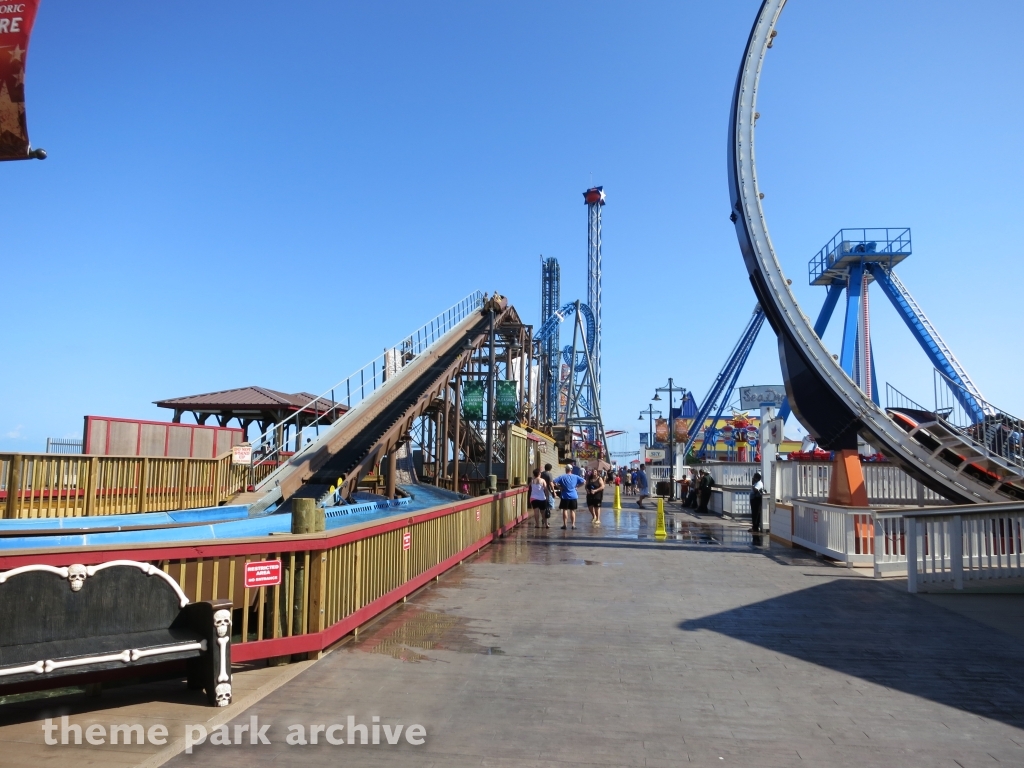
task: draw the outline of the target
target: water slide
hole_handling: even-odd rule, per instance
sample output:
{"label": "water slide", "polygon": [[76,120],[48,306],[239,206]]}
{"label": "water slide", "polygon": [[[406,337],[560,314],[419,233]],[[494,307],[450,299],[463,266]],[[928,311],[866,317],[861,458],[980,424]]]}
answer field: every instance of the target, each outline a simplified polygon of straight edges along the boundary
{"label": "water slide", "polygon": [[458,370],[464,367],[473,353],[487,343],[489,336],[490,312],[496,328],[508,323],[520,324],[516,310],[502,297],[495,296],[485,301],[481,295],[478,303],[432,337],[431,344],[403,353],[400,365],[367,395],[333,424],[324,429],[298,452],[290,457],[252,492],[236,499],[236,503],[249,503],[252,515],[270,510],[289,511],[289,501],[294,498],[314,498],[322,503],[333,485],[340,499],[350,498],[356,490],[360,477],[403,441],[412,424],[443,391]]}
{"label": "water slide", "polygon": [[778,339],[780,359],[789,402],[796,416],[823,448],[834,450],[856,448],[858,434],[926,486],[959,503],[1024,500],[1024,467],[962,431],[947,428],[939,416],[912,426],[895,420],[859,389],[829,352],[796,301],[771,242],[761,201],[755,159],[755,134],[758,86],[764,60],[775,40],[777,24],[786,0],[764,0],[749,36],[735,86],[729,126],[728,161],[731,212],[742,256],[758,301]]}

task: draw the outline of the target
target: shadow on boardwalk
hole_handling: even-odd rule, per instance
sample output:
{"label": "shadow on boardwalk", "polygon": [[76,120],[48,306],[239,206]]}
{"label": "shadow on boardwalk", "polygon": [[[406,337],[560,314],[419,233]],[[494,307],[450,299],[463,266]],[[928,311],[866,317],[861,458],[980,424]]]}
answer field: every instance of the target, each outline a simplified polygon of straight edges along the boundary
{"label": "shadow on boardwalk", "polygon": [[709,630],[883,686],[1018,727],[1024,727],[1024,671],[1020,665],[1019,643],[1008,635],[888,586],[857,579],[840,579],[764,601],[678,624],[683,631]]}

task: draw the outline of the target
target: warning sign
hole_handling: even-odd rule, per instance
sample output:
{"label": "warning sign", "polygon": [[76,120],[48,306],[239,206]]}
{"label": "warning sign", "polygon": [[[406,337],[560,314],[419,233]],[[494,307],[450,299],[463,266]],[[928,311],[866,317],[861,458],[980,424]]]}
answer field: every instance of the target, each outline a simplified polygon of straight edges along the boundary
{"label": "warning sign", "polygon": [[273,560],[245,563],[244,586],[248,588],[255,588],[280,585],[282,581],[282,560]]}
{"label": "warning sign", "polygon": [[403,533],[402,544],[403,550],[409,550],[411,547],[411,532],[407,531]]}

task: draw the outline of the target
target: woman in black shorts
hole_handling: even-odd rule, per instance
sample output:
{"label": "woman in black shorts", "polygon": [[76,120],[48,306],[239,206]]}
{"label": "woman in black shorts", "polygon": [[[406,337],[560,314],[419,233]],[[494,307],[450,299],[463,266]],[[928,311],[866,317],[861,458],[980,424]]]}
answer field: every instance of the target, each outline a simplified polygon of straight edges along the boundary
{"label": "woman in black shorts", "polygon": [[534,510],[535,528],[545,527],[549,527],[546,515],[549,503],[550,491],[548,484],[544,479],[540,477],[541,473],[540,469],[533,470],[533,477],[530,483],[530,506]]}
{"label": "woman in black shorts", "polygon": [[587,500],[587,505],[592,517],[592,523],[595,525],[600,525],[600,512],[603,501],[603,492],[605,487],[605,483],[600,472],[596,470],[592,470],[588,475],[586,484]]}

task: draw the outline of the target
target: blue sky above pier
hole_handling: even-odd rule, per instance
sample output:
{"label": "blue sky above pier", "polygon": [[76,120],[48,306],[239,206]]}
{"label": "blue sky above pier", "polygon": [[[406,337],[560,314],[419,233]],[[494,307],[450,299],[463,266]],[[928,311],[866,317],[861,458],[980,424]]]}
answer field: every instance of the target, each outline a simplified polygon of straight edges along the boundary
{"label": "blue sky above pier", "polygon": [[[83,414],[166,419],[152,400],[249,385],[320,392],[472,290],[501,291],[533,322],[538,321],[540,254],[561,262],[563,300],[585,299],[586,215],[581,192],[592,184],[604,185],[604,411],[608,428],[638,430],[637,414],[669,376],[703,397],[755,305],[730,224],[725,162],[727,118],[737,67],[758,3],[416,3],[61,3],[43,0],[27,62],[28,125],[34,144],[49,151],[46,162],[4,163],[3,322],[5,374],[0,381],[0,448],[43,451],[45,438],[80,435]],[[870,2],[847,4],[790,1],[762,75],[757,142],[759,181],[774,243],[806,313],[815,317],[825,292],[807,285],[806,261],[842,227],[909,226],[915,254],[897,271],[990,401],[1024,416],[1017,323],[1022,264],[1019,238],[1022,119],[1017,31],[1024,26],[1024,3]],[[878,290],[871,299],[878,378],[926,404],[932,403],[932,368]],[[741,384],[781,382],[774,338],[766,325]],[[838,352],[839,313],[825,342]]]}

